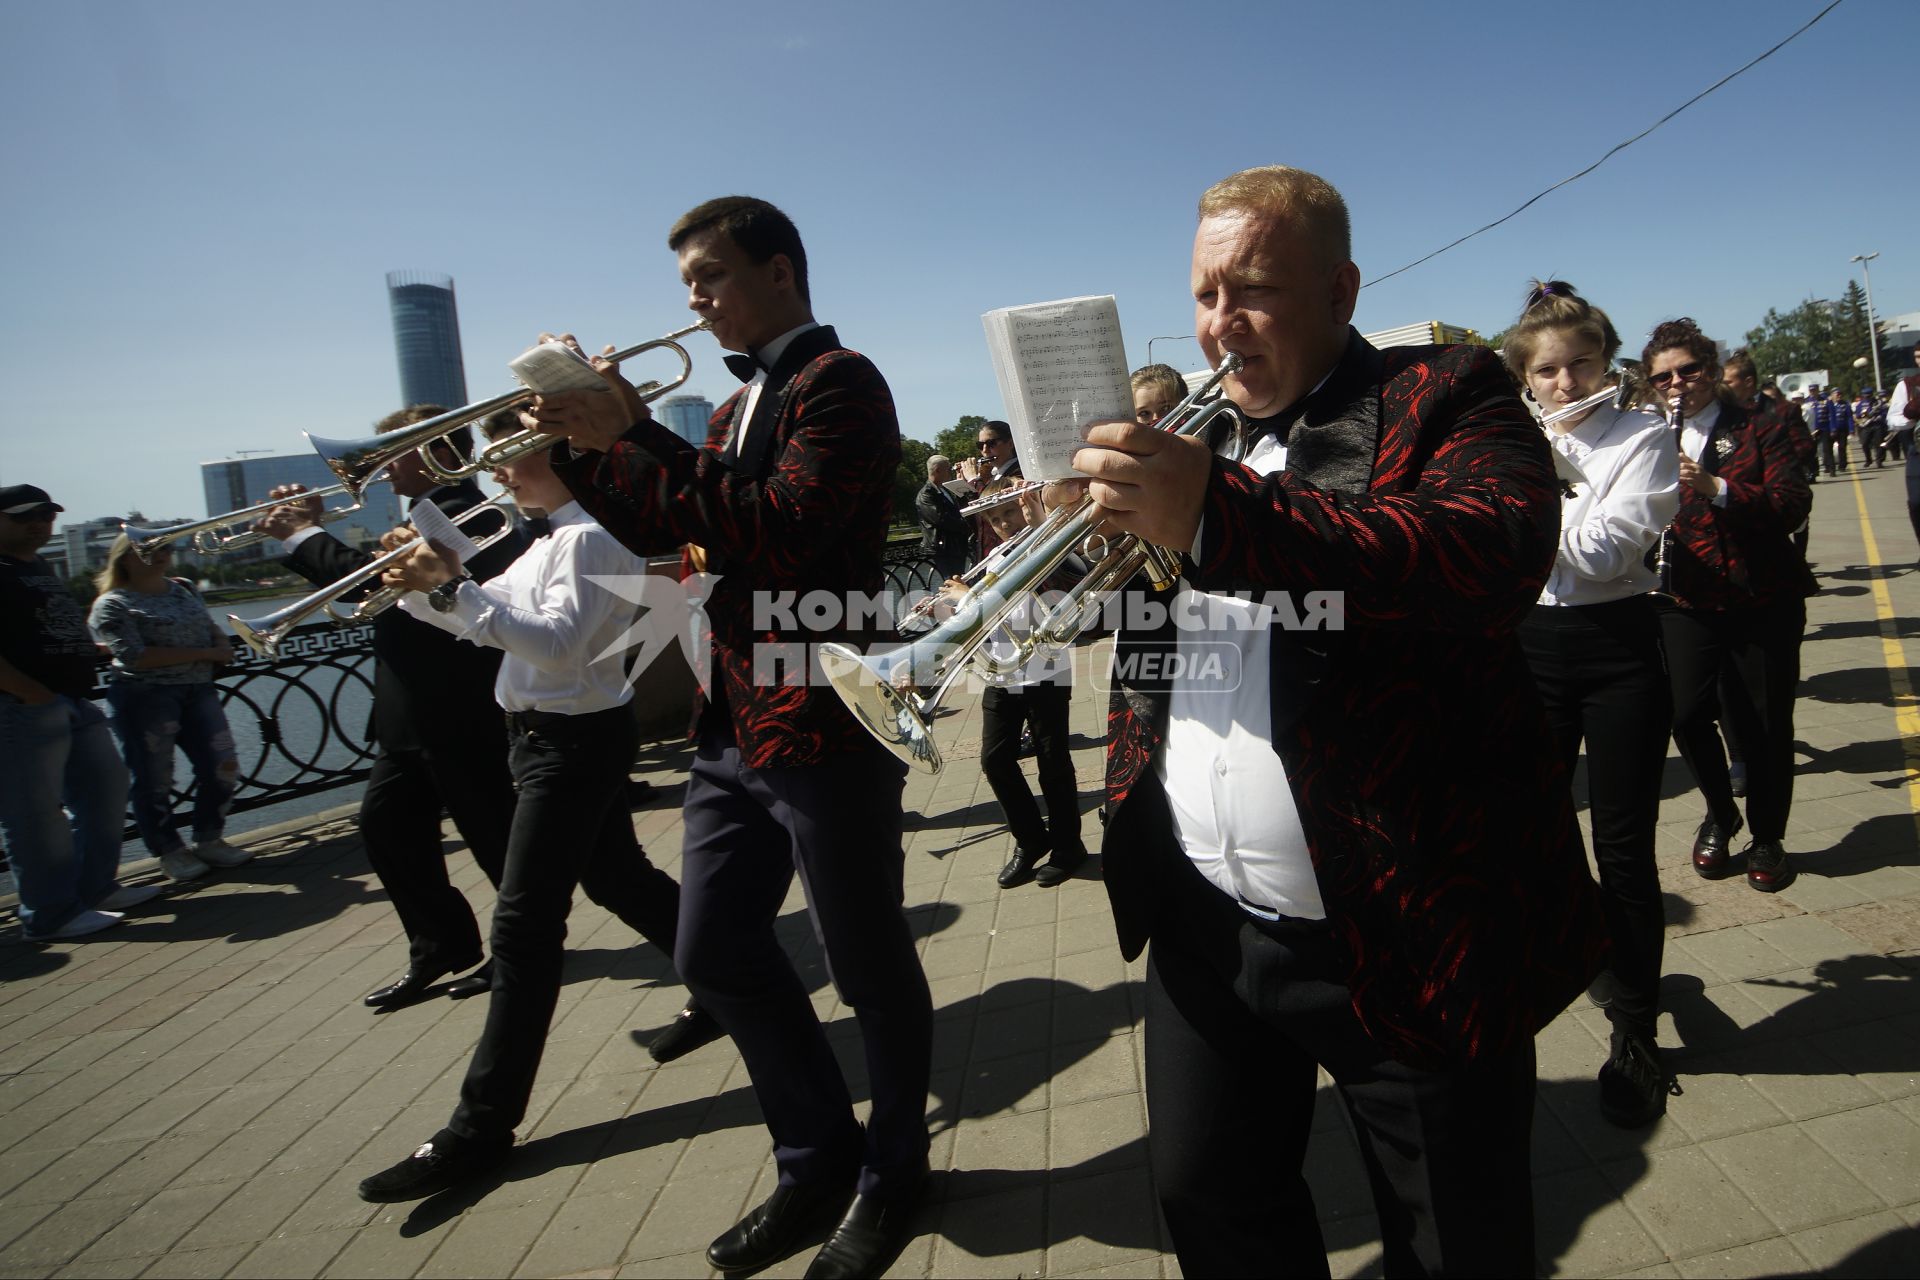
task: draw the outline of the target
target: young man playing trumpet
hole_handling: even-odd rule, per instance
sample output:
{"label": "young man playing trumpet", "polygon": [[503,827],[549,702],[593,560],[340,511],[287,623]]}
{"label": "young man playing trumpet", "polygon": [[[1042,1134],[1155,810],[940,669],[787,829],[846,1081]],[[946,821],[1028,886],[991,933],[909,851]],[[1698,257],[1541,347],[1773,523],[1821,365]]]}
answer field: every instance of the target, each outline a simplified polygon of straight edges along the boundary
{"label": "young man playing trumpet", "polygon": [[[361,1198],[378,1203],[423,1197],[481,1174],[506,1155],[526,1108],[561,984],[567,917],[576,885],[671,957],[680,893],[670,876],[651,864],[635,839],[624,786],[637,744],[637,726],[627,706],[633,692],[620,655],[631,607],[594,577],[643,575],[646,567],[586,514],[555,475],[544,448],[499,466],[494,476],[522,507],[546,511],[551,530],[495,579],[480,585],[447,548],[426,543],[385,573],[386,584],[409,589],[399,606],[415,619],[471,643],[505,651],[494,692],[511,737],[510,762],[517,793],[492,929],[492,991],[487,1020],[450,1123],[403,1161],[361,1182]],[[507,411],[486,420],[490,439],[518,427]],[[698,1016],[681,1019],[668,1034],[686,1034]],[[412,532],[395,530],[388,543],[402,546]]]}

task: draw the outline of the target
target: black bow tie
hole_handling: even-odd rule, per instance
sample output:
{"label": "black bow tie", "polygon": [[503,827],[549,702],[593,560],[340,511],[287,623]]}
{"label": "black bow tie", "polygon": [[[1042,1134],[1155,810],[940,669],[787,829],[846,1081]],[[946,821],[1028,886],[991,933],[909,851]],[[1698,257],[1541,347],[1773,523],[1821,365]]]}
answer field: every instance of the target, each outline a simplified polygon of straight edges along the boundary
{"label": "black bow tie", "polygon": [[762,372],[762,367],[752,355],[729,353],[722,356],[723,360],[728,369],[743,383],[750,382]]}

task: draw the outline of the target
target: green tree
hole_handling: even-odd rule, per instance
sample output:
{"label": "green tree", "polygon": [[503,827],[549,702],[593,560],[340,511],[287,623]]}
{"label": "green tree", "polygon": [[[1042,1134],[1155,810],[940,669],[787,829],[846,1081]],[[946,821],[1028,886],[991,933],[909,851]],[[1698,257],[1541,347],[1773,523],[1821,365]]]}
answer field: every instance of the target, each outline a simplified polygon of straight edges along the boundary
{"label": "green tree", "polygon": [[934,445],[904,436],[901,442],[902,454],[891,496],[892,508],[891,523],[895,525],[917,525],[915,498],[919,489],[926,481],[926,460],[935,450]]}
{"label": "green tree", "polygon": [[1834,383],[1851,394],[1871,380],[1871,369],[1855,370],[1853,360],[1869,352],[1869,338],[1864,293],[1857,282],[1849,281],[1838,303],[1811,299],[1784,314],[1770,308],[1760,326],[1746,333],[1746,344],[1763,378],[1799,371],[1826,369]]}
{"label": "green tree", "polygon": [[979,415],[962,415],[955,425],[937,433],[931,452],[943,454],[957,464],[960,460],[977,456],[980,452],[977,442],[978,430],[988,419]]}

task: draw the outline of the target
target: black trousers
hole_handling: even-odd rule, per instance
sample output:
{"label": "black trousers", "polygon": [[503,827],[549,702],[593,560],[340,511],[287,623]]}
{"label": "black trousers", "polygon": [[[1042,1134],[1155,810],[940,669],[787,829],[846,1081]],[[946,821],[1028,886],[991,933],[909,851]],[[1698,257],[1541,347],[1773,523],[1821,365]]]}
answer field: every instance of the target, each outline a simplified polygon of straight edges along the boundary
{"label": "black trousers", "polygon": [[1203,879],[1176,847],[1168,843],[1163,914],[1155,925],[1147,974],[1145,1055],[1151,1162],[1160,1202],[1183,1272],[1190,1276],[1327,1276],[1330,1270],[1303,1162],[1313,1118],[1318,1065],[1332,1074],[1355,1129],[1380,1220],[1386,1275],[1535,1275],[1530,1153],[1535,1075],[1533,1042],[1451,1071],[1418,1070],[1389,1058],[1366,1036],[1352,1010],[1329,928],[1322,922],[1257,920]]}
{"label": "black trousers", "polygon": [[359,824],[369,861],[407,932],[412,965],[455,972],[480,963],[482,938],[470,904],[450,882],[441,845],[441,816],[448,814],[479,865],[496,888],[500,885],[515,802],[504,733],[491,721],[486,729],[466,738],[424,748],[390,750],[382,746],[375,758],[359,811]]}
{"label": "black trousers", "polygon": [[[982,696],[982,771],[1003,811],[1016,845],[1035,853],[1081,849],[1079,791],[1070,752],[1069,723],[1070,684],[1046,682],[1017,688],[987,687]],[[1023,724],[1032,726],[1039,779],[1047,810],[1045,823],[1019,764],[1019,746]]]}
{"label": "black trousers", "polygon": [[448,1128],[461,1137],[484,1141],[505,1141],[523,1119],[561,986],[566,925],[576,885],[670,956],[675,943],[680,890],[670,876],[649,862],[634,835],[624,790],[639,735],[629,708],[623,706],[585,715],[542,717],[515,730],[511,750],[512,772],[519,789],[492,931],[493,983],[486,1022]]}
{"label": "black trousers", "polygon": [[1805,625],[1805,600],[1793,598],[1754,608],[1717,611],[1658,606],[1673,694],[1674,738],[1716,822],[1729,827],[1739,813],[1727,771],[1727,757],[1714,721],[1722,709],[1718,686],[1723,670],[1733,673],[1740,686],[1726,698],[1725,714],[1740,723],[1737,733],[1748,771],[1746,813],[1749,832],[1756,841],[1780,841],[1784,836],[1791,809],[1794,778],[1794,704],[1799,676],[1799,652]]}
{"label": "black trousers", "polygon": [[[693,994],[731,1036],[744,1059],[771,1136],[782,1185],[857,1181],[859,1191],[883,1199],[916,1193],[925,1170],[929,1143],[925,1120],[932,1047],[932,1001],[903,909],[902,794],[905,768],[877,748],[812,766],[748,768],[723,715],[705,716],[683,808],[683,882],[676,966]],[[854,1115],[851,1094],[803,983],[773,930],[796,872],[832,982],[860,1025],[873,1103],[864,1138]]]}
{"label": "black trousers", "polygon": [[1829,476],[1848,469],[1849,435],[1823,432],[1816,432],[1817,455],[1821,467]]}
{"label": "black trousers", "polygon": [[1903,435],[1908,449],[1905,464],[1905,480],[1907,495],[1907,507],[1916,542],[1920,542],[1920,449],[1913,446],[1914,433],[1910,430]]}
{"label": "black trousers", "polygon": [[1571,775],[1585,741],[1593,851],[1613,951],[1611,966],[1617,993],[1608,1014],[1617,1026],[1650,1037],[1655,1033],[1665,925],[1655,849],[1661,782],[1672,715],[1671,687],[1661,655],[1659,621],[1650,597],[1640,596],[1590,606],[1536,606],[1520,628],[1520,639],[1537,688],[1546,707],[1556,748]]}

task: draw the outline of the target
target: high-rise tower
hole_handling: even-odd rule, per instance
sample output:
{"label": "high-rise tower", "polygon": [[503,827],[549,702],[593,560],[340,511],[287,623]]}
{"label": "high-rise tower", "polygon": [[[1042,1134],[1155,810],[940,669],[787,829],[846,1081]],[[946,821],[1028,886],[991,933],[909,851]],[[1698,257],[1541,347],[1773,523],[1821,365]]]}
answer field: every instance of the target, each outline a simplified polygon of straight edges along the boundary
{"label": "high-rise tower", "polygon": [[396,271],[386,274],[400,378],[402,407],[433,403],[450,409],[468,403],[452,277],[433,273]]}

